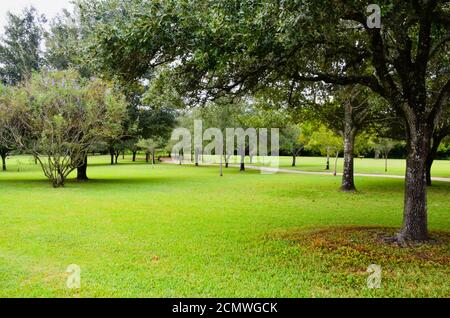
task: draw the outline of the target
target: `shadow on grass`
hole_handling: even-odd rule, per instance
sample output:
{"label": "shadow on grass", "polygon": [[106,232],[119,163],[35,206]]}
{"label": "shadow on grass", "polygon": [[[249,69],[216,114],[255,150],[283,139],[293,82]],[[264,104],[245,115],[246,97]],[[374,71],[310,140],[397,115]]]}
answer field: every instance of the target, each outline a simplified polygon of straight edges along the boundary
{"label": "shadow on grass", "polygon": [[[96,188],[100,186],[108,186],[129,187],[159,184],[170,185],[189,183],[189,179],[180,179],[172,176],[164,177],[153,177],[121,178],[95,178],[84,181],[80,181],[73,178],[66,180],[64,188]],[[3,185],[10,187],[11,186],[19,186],[23,188],[30,187],[42,187],[53,188],[50,180],[44,178],[40,179],[16,179],[0,179],[0,187]]]}

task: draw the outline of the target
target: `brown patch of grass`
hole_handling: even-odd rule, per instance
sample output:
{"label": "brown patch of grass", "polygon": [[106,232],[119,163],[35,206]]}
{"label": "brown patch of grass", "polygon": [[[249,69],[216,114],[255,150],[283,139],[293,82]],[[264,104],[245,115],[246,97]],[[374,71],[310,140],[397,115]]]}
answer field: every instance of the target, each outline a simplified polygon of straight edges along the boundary
{"label": "brown patch of grass", "polygon": [[307,230],[283,232],[272,235],[271,238],[286,240],[294,244],[325,257],[331,261],[333,267],[342,268],[345,272],[360,273],[367,264],[374,263],[390,267],[397,266],[411,265],[420,267],[437,266],[441,266],[446,267],[450,266],[450,232],[432,232],[430,236],[432,238],[429,242],[411,245],[406,247],[400,247],[392,243],[388,243],[383,239],[387,236],[393,236],[398,229],[382,227],[349,227],[332,227],[313,230]]}

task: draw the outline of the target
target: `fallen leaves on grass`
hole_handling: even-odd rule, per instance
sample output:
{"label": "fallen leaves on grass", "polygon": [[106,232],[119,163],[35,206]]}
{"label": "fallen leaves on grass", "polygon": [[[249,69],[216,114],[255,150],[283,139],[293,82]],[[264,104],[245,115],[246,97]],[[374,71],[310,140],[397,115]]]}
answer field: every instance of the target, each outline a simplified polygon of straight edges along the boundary
{"label": "fallen leaves on grass", "polygon": [[332,259],[335,266],[343,268],[350,272],[356,272],[364,270],[361,266],[373,263],[388,266],[398,264],[404,265],[408,264],[421,267],[425,266],[450,266],[450,232],[432,232],[430,235],[432,239],[426,243],[415,244],[407,247],[399,247],[398,245],[386,243],[383,239],[387,235],[394,235],[398,229],[381,227],[330,227],[313,230],[304,230],[279,232],[271,236],[274,238],[285,240]]}

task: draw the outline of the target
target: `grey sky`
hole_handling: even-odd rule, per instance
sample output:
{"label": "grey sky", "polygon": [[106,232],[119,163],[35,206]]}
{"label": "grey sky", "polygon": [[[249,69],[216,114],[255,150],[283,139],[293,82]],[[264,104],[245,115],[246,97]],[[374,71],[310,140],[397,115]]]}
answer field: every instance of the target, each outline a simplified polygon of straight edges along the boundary
{"label": "grey sky", "polygon": [[34,6],[38,11],[39,13],[44,14],[49,19],[53,18],[58,13],[64,8],[70,8],[73,6],[70,4],[71,0],[0,0],[0,32],[3,33],[3,28],[7,21],[6,16],[6,12],[10,11],[14,13],[20,13],[24,7]]}

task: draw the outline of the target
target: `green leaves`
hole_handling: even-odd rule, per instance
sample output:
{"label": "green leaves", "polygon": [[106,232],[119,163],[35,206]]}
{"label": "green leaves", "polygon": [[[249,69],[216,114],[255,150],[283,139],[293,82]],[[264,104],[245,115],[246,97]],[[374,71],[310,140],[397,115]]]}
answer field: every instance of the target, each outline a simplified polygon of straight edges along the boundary
{"label": "green leaves", "polygon": [[39,16],[35,9],[32,7],[23,10],[21,14],[17,15],[10,13],[8,15],[8,23],[5,28],[4,35],[1,39],[0,44],[0,80],[4,83],[15,85],[28,76],[34,71],[39,69],[42,65],[41,56],[41,48],[40,48],[43,31],[41,22],[46,20],[44,16]]}
{"label": "green leaves", "polygon": [[[71,70],[67,71],[52,71],[36,73],[20,87],[15,88],[10,102],[7,106],[15,119],[10,128],[16,145],[20,146],[23,150],[34,155],[40,162],[46,176],[53,181],[54,186],[61,186],[69,173],[83,163],[88,150],[95,144],[107,138],[115,137],[122,133],[122,123],[125,117],[127,104],[123,95],[117,93],[110,83],[94,78],[87,81],[76,71]],[[44,156],[46,160],[41,160]]]}

